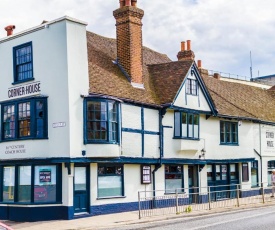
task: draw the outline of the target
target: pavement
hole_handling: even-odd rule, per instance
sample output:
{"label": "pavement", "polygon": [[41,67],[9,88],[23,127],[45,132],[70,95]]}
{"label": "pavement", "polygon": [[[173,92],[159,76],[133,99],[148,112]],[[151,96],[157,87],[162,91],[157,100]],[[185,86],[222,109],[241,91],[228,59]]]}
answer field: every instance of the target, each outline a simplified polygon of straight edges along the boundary
{"label": "pavement", "polygon": [[157,216],[144,217],[139,219],[138,211],[118,213],[105,215],[94,216],[90,217],[80,218],[69,220],[54,220],[50,221],[28,222],[24,222],[2,221],[2,222],[16,230],[48,230],[46,229],[55,230],[84,230],[107,229],[115,229],[121,227],[125,228],[125,227],[129,226],[133,227],[147,223],[154,223],[173,219],[182,218],[187,218],[198,217],[204,215],[209,215],[217,213],[232,211],[238,211],[251,208],[267,206],[268,205],[249,205],[242,207],[219,208],[210,210],[193,211],[189,213],[170,214],[166,214]]}

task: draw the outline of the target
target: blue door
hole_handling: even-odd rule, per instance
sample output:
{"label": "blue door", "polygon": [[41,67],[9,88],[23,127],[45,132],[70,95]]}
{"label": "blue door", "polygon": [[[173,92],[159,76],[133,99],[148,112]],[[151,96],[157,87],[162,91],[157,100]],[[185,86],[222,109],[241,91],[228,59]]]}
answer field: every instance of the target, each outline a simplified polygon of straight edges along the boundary
{"label": "blue door", "polygon": [[198,179],[198,169],[197,165],[189,165],[188,168],[188,176],[189,194],[189,203],[198,203],[199,201],[199,196]]}
{"label": "blue door", "polygon": [[85,166],[77,166],[75,167],[74,180],[74,209],[75,213],[84,213],[88,212],[89,202],[88,189],[87,185],[88,179],[87,167]]}

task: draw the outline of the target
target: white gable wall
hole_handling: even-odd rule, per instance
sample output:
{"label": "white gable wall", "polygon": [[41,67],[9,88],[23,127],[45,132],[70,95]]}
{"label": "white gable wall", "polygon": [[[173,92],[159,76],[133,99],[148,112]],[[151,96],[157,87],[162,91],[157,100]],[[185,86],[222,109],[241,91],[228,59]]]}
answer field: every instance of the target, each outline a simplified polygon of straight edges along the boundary
{"label": "white gable wall", "polygon": [[207,111],[211,111],[207,101],[204,95],[198,82],[197,80],[198,88],[198,93],[199,94],[195,95],[186,94],[186,83],[188,78],[196,80],[196,77],[189,72],[183,83],[173,104],[174,104],[174,106],[190,109],[196,110]]}

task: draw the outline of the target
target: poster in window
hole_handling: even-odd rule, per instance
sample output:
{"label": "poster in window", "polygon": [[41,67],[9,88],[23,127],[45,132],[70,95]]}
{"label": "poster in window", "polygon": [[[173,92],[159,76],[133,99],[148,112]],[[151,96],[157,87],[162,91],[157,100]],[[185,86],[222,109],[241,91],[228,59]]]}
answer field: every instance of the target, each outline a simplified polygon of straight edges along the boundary
{"label": "poster in window", "polygon": [[151,182],[151,166],[143,165],[141,167],[141,183],[144,184],[150,184]]}
{"label": "poster in window", "polygon": [[51,170],[49,169],[43,169],[39,171],[39,182],[42,183],[50,183],[51,181]]}

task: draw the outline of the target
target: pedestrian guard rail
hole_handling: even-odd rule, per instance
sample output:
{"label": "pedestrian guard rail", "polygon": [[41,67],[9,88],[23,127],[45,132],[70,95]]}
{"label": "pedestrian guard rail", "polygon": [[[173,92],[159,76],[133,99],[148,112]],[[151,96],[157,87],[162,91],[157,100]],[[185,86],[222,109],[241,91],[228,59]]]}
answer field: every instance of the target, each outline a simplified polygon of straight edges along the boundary
{"label": "pedestrian guard rail", "polygon": [[269,203],[275,200],[273,196],[272,189],[274,192],[275,187],[269,186],[268,183],[261,183],[261,185],[256,187],[251,187],[251,184],[240,184],[202,187],[182,188],[171,190],[138,191],[139,214],[139,218],[158,215],[186,213],[193,211],[209,210],[218,208],[237,207],[252,204],[262,204]]}

